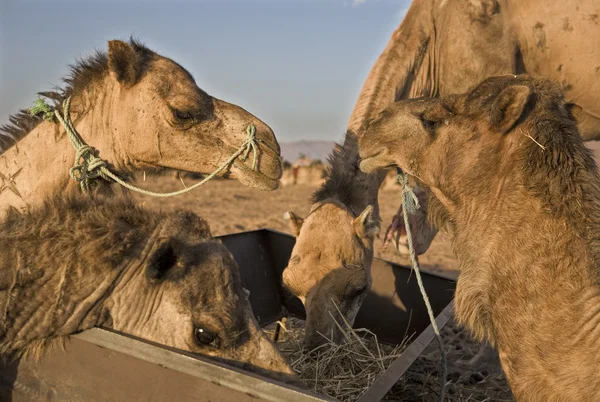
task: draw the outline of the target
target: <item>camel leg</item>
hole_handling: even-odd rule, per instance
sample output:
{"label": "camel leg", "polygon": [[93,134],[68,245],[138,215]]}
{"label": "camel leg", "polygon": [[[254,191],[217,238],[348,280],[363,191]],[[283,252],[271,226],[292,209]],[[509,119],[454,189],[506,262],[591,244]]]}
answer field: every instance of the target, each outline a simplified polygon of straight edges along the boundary
{"label": "camel leg", "polygon": [[[437,231],[437,229],[429,225],[427,220],[428,200],[428,195],[425,190],[415,185],[413,189],[419,201],[420,207],[413,214],[409,214],[409,221],[412,237],[412,242],[417,255],[423,254],[429,247]],[[409,252],[407,234],[405,223],[403,217],[403,207],[401,203],[399,208],[387,230],[382,249],[382,252],[385,252],[390,242],[394,240],[395,246],[399,254],[408,256]]]}
{"label": "camel leg", "polygon": [[402,213],[402,204],[400,204],[398,211],[394,216],[391,223],[388,227],[385,234],[384,241],[382,248],[382,252],[386,251],[391,241],[394,240],[397,249],[400,236],[405,236],[406,234]]}

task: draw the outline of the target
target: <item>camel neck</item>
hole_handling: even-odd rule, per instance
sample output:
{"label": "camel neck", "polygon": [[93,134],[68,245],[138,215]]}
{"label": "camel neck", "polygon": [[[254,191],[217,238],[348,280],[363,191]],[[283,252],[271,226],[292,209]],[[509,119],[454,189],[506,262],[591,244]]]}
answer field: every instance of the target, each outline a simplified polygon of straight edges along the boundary
{"label": "camel neck", "polygon": [[[52,194],[79,191],[79,184],[70,178],[69,171],[74,163],[75,151],[61,123],[44,121],[35,127],[16,144],[0,155],[0,216],[4,215],[7,209],[13,207],[24,212],[41,203]],[[120,165],[116,159],[116,147],[109,129],[108,113],[102,109],[105,104],[102,100],[104,95],[97,96],[94,100],[90,93],[85,96],[73,96],[71,116],[74,126],[85,142],[99,151],[100,157],[116,165]]]}

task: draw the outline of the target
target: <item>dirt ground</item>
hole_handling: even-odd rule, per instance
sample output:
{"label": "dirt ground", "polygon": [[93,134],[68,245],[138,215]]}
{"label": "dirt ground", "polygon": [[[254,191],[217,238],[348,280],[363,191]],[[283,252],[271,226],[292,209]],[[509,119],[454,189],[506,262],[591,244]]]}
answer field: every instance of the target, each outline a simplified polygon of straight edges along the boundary
{"label": "dirt ground", "polygon": [[[287,186],[271,192],[263,192],[248,188],[233,180],[215,180],[188,194],[174,198],[162,199],[138,196],[140,202],[150,208],[170,209],[183,208],[196,212],[208,221],[215,236],[263,228],[269,228],[289,233],[288,225],[283,216],[286,211],[291,210],[304,217],[311,207],[310,198],[317,187],[304,185]],[[448,401],[512,401],[511,395],[497,360],[493,358],[484,361],[476,367],[465,367],[460,363],[473,357],[479,349],[479,344],[470,340],[469,336],[451,320],[441,331],[448,356]],[[387,396],[386,400],[409,401],[438,401],[439,382],[438,377],[440,356],[437,345],[434,340]],[[458,263],[451,249],[449,239],[441,233],[436,238],[429,251],[419,259],[422,267],[457,275]],[[400,187],[380,192],[380,206],[382,218],[382,235],[398,208],[400,197]],[[170,176],[147,176],[146,181],[138,180],[139,185],[148,189],[162,192],[180,190],[183,186],[182,181]],[[376,257],[410,266],[410,259],[398,255],[392,245],[384,254],[380,250],[383,242],[381,238],[376,241]],[[183,179],[186,185],[195,184],[193,180]]]}

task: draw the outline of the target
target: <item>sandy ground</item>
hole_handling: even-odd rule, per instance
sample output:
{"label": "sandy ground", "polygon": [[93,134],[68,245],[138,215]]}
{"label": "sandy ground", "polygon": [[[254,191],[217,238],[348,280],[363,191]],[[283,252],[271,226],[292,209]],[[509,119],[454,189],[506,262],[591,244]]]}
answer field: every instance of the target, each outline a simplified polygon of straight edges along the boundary
{"label": "sandy ground", "polygon": [[[210,223],[212,233],[216,236],[250,230],[268,228],[290,233],[288,223],[283,218],[284,213],[290,210],[303,217],[307,215],[311,205],[310,200],[317,187],[305,185],[285,186],[271,192],[263,192],[248,188],[233,180],[216,180],[208,183],[201,188],[182,196],[164,199],[152,198],[140,196],[139,201],[151,207],[170,209],[175,208],[186,208],[198,213]],[[429,251],[418,259],[421,265],[427,269],[457,272],[458,264],[447,237],[440,233],[434,241]],[[380,208],[382,219],[382,237],[384,232],[398,208],[401,194],[399,185],[397,190],[381,191],[379,197]],[[180,190],[183,186],[180,181],[170,176],[154,177],[147,177],[146,182],[138,181],[141,186],[161,192]],[[410,265],[410,260],[406,257],[399,256],[392,245],[385,253],[381,253],[382,238],[376,241],[376,257],[402,264]],[[184,179],[186,185],[193,185],[195,181]]]}
{"label": "sandy ground", "polygon": [[[317,187],[302,185],[282,187],[274,192],[262,192],[242,186],[238,182],[229,180],[215,180],[192,192],[178,197],[161,199],[138,196],[140,202],[150,208],[170,209],[183,208],[196,212],[208,221],[215,236],[256,229],[269,228],[289,233],[288,225],[283,216],[289,209],[301,216],[307,215],[311,205],[310,198]],[[464,367],[460,362],[474,357],[480,346],[471,340],[466,333],[451,321],[444,328],[442,333],[448,357],[448,401],[508,401],[512,400],[505,380],[496,359],[488,359],[476,367]],[[387,396],[387,400],[412,401],[437,401],[440,353],[434,340]],[[420,258],[421,266],[457,275],[458,264],[447,237],[441,233],[436,238],[428,252]],[[380,208],[383,221],[381,235],[398,209],[401,188],[380,192]],[[139,185],[148,189],[162,192],[180,190],[184,185],[172,176],[147,177],[145,182],[138,180]],[[381,253],[382,239],[376,240],[376,257],[410,266],[408,258],[399,256],[394,248],[390,246],[386,253]],[[196,181],[184,179],[188,186]]]}

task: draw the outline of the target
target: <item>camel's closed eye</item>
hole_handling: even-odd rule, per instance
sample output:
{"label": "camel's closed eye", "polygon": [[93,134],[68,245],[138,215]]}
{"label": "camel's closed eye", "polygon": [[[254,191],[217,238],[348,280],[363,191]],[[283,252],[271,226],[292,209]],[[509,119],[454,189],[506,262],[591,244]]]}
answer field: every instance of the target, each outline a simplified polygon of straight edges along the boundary
{"label": "camel's closed eye", "polygon": [[418,116],[423,126],[431,135],[435,135],[435,130],[439,123],[438,121],[428,119],[424,114],[422,114]]}

